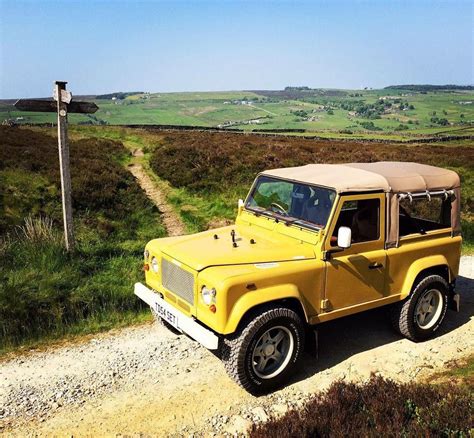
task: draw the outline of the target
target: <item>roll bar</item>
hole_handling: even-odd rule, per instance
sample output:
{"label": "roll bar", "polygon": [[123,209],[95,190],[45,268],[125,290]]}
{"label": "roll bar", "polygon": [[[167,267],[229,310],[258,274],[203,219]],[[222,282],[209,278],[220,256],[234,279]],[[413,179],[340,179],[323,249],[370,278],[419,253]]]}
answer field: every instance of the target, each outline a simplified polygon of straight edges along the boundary
{"label": "roll bar", "polygon": [[454,190],[447,190],[443,189],[445,190],[431,191],[420,192],[414,193],[408,192],[404,193],[400,193],[397,195],[399,200],[408,198],[410,202],[413,202],[413,199],[426,197],[430,202],[432,197],[444,197],[445,200],[454,195]]}

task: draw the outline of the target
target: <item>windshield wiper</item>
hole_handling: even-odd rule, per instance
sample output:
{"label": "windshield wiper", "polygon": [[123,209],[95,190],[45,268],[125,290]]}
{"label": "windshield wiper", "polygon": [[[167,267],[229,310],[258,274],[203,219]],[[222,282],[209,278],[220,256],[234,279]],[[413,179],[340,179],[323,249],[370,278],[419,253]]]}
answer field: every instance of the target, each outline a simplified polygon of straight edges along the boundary
{"label": "windshield wiper", "polygon": [[261,215],[271,218],[275,219],[277,223],[281,220],[288,226],[295,225],[300,225],[309,228],[313,230],[320,231],[321,227],[303,220],[289,216],[287,217],[280,215],[267,208],[265,209],[262,208],[258,210],[247,206],[247,209],[253,212],[257,217]]}
{"label": "windshield wiper", "polygon": [[293,221],[292,222],[292,223],[288,225],[301,225],[305,227],[307,227],[317,231],[321,230],[321,227],[319,227],[316,225],[305,221],[303,220],[297,219]]}

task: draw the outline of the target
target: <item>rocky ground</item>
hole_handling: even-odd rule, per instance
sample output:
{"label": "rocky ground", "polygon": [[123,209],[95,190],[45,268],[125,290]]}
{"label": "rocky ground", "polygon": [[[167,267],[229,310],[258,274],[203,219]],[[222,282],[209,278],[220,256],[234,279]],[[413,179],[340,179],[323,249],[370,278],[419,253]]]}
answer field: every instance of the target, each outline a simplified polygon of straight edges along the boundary
{"label": "rocky ground", "polygon": [[218,358],[186,337],[173,334],[160,324],[148,325],[111,332],[85,341],[44,351],[32,351],[25,355],[4,359],[0,363],[0,433],[10,436],[99,436],[149,436],[230,435],[244,432],[253,421],[264,421],[273,415],[281,415],[294,406],[301,406],[311,393],[325,388],[336,379],[365,380],[374,372],[401,381],[424,378],[454,359],[474,353],[474,257],[463,257],[458,287],[462,297],[461,313],[448,312],[446,322],[436,338],[423,343],[413,343],[396,335],[390,328],[385,309],[367,312],[328,323],[321,327],[319,359],[307,355],[299,372],[288,386],[270,395],[257,398],[246,393],[228,378]]}

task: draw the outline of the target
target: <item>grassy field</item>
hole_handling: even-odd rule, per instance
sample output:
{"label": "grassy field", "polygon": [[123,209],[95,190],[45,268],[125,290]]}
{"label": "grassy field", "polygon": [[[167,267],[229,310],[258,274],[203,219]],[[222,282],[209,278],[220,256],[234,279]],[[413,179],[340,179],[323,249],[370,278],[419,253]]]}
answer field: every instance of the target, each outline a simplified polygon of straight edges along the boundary
{"label": "grassy field", "polygon": [[[384,89],[380,90],[303,90],[277,92],[267,91],[206,92],[138,94],[131,94],[115,100],[111,98],[95,100],[100,109],[95,115],[70,115],[70,122],[75,123],[122,125],[127,124],[162,124],[213,127],[220,126],[248,131],[263,129],[268,130],[305,130],[305,135],[340,136],[355,135],[367,137],[402,139],[451,133],[458,135],[472,135],[474,123],[474,93],[470,91],[448,90],[424,92],[405,90]],[[0,120],[10,119],[22,123],[55,123],[55,114],[18,112],[8,103],[0,101]]]}
{"label": "grassy field", "polygon": [[1,187],[0,222],[0,351],[46,339],[62,337],[66,335],[88,333],[128,324],[150,318],[150,313],[133,294],[133,284],[143,276],[141,270],[143,245],[147,240],[164,235],[158,211],[147,199],[133,178],[123,167],[131,154],[120,142],[93,138],[78,140],[71,143],[71,168],[73,192],[74,220],[77,248],[71,255],[63,250],[57,144],[53,130],[35,130],[0,127],[0,183]]}

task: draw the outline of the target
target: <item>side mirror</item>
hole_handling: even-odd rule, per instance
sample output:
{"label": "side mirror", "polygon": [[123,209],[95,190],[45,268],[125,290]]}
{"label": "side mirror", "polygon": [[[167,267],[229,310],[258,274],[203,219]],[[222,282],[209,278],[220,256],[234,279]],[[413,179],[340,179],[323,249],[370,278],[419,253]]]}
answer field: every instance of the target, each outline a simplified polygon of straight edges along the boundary
{"label": "side mirror", "polygon": [[343,226],[338,229],[337,245],[341,248],[346,249],[351,247],[351,242],[352,238],[351,233],[351,229],[348,227]]}
{"label": "side mirror", "polygon": [[244,201],[241,199],[239,199],[238,202],[238,211],[239,215],[242,210],[244,206]]}

